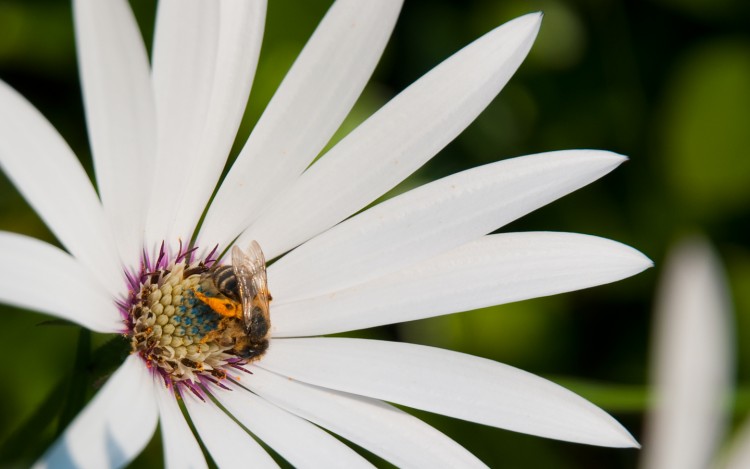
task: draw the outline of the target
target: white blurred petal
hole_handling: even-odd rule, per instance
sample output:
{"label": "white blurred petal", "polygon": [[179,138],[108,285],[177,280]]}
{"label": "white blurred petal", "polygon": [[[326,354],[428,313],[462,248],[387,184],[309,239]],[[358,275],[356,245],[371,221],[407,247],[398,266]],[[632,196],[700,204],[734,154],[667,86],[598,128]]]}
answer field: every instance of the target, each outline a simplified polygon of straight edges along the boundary
{"label": "white blurred petal", "polygon": [[136,355],[130,355],[93,399],[75,419],[56,442],[34,466],[34,469],[68,467],[102,469],[124,467],[141,452],[153,435],[157,422],[157,411],[154,397],[152,380],[143,361]]}
{"label": "white blurred petal", "polygon": [[273,258],[334,225],[371,202],[401,181],[422,165],[464,130],[502,89],[528,52],[540,26],[541,14],[530,14],[508,22],[467,46],[439,65],[393,99],[340,142],[322,158],[310,167],[290,189],[266,207],[259,218],[237,241],[243,245],[254,239],[260,243],[269,258]]}
{"label": "white blurred petal", "polygon": [[154,51],[154,83],[159,134],[155,189],[157,193],[161,184],[170,184],[170,196],[154,197],[147,225],[147,238],[154,243],[166,237],[189,239],[221,173],[241,120],[257,64],[264,27],[266,2],[262,0],[213,2],[190,0],[166,0],[159,3]]}
{"label": "white blurred petal", "polygon": [[596,237],[569,233],[529,232],[490,235],[385,277],[333,293],[289,303],[273,304],[273,337],[327,334],[419,319],[581,289],[616,281],[635,274],[651,266],[651,261],[637,251],[620,243]]}
{"label": "white blurred petal", "polygon": [[241,427],[220,409],[209,400],[205,402],[200,400],[190,392],[186,390],[183,394],[183,400],[193,423],[202,441],[216,464],[221,468],[235,467],[252,462],[252,468],[274,468],[278,466],[268,453]]}
{"label": "white blurred petal", "polygon": [[125,284],[115,242],[95,191],[82,167],[70,148],[48,121],[27,101],[1,80],[0,80],[0,167],[66,249],[95,274],[112,296],[119,294]]}
{"label": "white blurred petal", "polygon": [[411,407],[523,433],[567,441],[613,447],[633,447],[638,445],[631,435],[608,414],[582,398],[549,381],[510,366],[473,356],[435,348],[404,343],[342,338],[307,338],[303,339],[275,339],[259,366],[292,379],[328,388],[383,400]]}
{"label": "white blurred petal", "polygon": [[704,240],[696,238],[683,242],[669,255],[656,304],[652,373],[654,385],[654,406],[647,422],[647,437],[643,445],[642,467],[656,469],[672,467],[684,469],[708,467],[726,424],[724,405],[725,393],[730,384],[732,339],[729,326],[730,308],[725,278],[715,254]]}
{"label": "white blurred petal", "polygon": [[[227,382],[226,384],[233,390],[212,389],[212,393],[229,413],[250,431],[295,467],[345,468],[372,467],[369,463],[355,452],[325,431],[303,419],[289,413],[240,387]],[[242,376],[243,381],[253,380],[255,376]]]}
{"label": "white blurred petal", "polygon": [[87,122],[98,186],[105,212],[113,226],[122,258],[134,265],[142,247],[148,188],[143,186],[144,175],[152,174],[155,148],[155,113],[148,58],[138,26],[127,1],[123,0],[74,0],[74,13],[79,64]]}
{"label": "white blurred petal", "polygon": [[366,449],[399,467],[485,467],[477,458],[455,442],[422,421],[392,406],[377,400],[307,385],[269,372],[253,366],[253,376],[241,384],[269,401],[342,437]]}
{"label": "white blurred petal", "polygon": [[187,423],[178,404],[172,389],[165,386],[163,378],[155,374],[153,384],[156,394],[160,419],[160,424],[164,450],[165,468],[170,469],[207,468],[206,461],[199,445]]}
{"label": "white blurred petal", "polygon": [[214,199],[202,229],[200,241],[201,245],[212,246],[216,244],[226,245],[254,220],[262,206],[282,193],[303,171],[329,140],[353,105],[370,77],[390,35],[401,7],[401,0],[366,2],[355,0],[340,0],[334,3],[297,59],[259,120],[246,144]]}
{"label": "white blurred petal", "polygon": [[79,261],[58,248],[39,240],[14,233],[0,232],[0,257],[7,267],[0,274],[0,301],[31,310],[47,313],[79,324],[89,329],[99,332],[121,332],[124,326],[113,299],[103,287]]}
{"label": "white blurred petal", "polygon": [[[608,152],[589,150],[570,150],[518,157],[464,171],[425,185],[382,203],[346,221],[304,244],[269,267],[269,284],[276,299],[285,302],[335,291],[391,273],[474,240],[607,174],[624,161],[624,157]],[[267,255],[266,246],[258,239]]]}

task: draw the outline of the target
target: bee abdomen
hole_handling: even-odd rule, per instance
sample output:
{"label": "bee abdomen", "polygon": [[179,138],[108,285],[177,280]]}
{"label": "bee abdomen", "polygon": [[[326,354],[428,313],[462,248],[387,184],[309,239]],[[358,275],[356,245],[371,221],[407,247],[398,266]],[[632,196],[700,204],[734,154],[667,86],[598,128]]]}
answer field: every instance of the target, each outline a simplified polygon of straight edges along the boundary
{"label": "bee abdomen", "polygon": [[260,308],[255,307],[251,316],[250,322],[247,326],[247,332],[253,341],[259,341],[263,339],[268,335],[269,329],[269,324],[267,319],[261,312]]}
{"label": "bee abdomen", "polygon": [[214,272],[213,271],[212,278],[214,283],[219,292],[229,298],[238,302],[240,301],[237,280],[232,266],[225,266],[218,266]]}

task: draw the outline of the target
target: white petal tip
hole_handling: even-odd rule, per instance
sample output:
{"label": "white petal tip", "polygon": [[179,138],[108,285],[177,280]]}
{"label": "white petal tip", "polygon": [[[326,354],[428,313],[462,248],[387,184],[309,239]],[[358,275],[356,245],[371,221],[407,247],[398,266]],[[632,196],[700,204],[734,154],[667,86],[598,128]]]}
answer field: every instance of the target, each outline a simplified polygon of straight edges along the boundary
{"label": "white petal tip", "polygon": [[624,162],[629,161],[629,157],[628,156],[612,152],[607,152],[609,153],[614,157],[618,159],[620,162]]}
{"label": "white petal tip", "polygon": [[628,433],[627,436],[627,440],[623,442],[622,448],[626,448],[641,449],[641,445],[633,436]]}
{"label": "white petal tip", "polygon": [[633,435],[628,432],[624,427],[620,426],[619,430],[619,436],[620,444],[616,447],[627,448],[631,448],[640,449],[641,447],[640,443],[633,437]]}
{"label": "white petal tip", "polygon": [[578,153],[587,163],[592,168],[596,168],[604,174],[606,174],[612,171],[628,160],[626,156],[606,150],[594,150],[589,149],[585,150],[574,150],[572,151]]}
{"label": "white petal tip", "polygon": [[515,21],[527,21],[531,22],[536,21],[540,21],[543,16],[543,11],[537,11],[531,12],[517,17],[507,23],[511,23]]}
{"label": "white petal tip", "polygon": [[623,163],[629,160],[627,156],[617,153],[609,151],[603,150],[589,150],[596,153],[600,156],[599,157],[611,162],[614,166],[618,166]]}
{"label": "white petal tip", "polygon": [[653,261],[641,252],[627,245],[620,242],[594,236],[585,238],[590,245],[591,253],[594,257],[598,257],[606,266],[607,271],[612,275],[606,283],[612,282],[633,276],[641,272],[654,266]]}
{"label": "white petal tip", "polygon": [[616,249],[610,253],[613,257],[613,261],[618,263],[621,271],[626,274],[625,278],[639,273],[654,266],[653,261],[641,252],[629,246],[615,241],[610,241],[617,244]]}
{"label": "white petal tip", "polygon": [[543,16],[543,12],[533,12],[516,18],[499,27],[508,28],[512,26],[520,29],[527,28],[529,29],[528,33],[536,36],[540,28]]}
{"label": "white petal tip", "polygon": [[642,447],[629,431],[614,419],[610,417],[611,421],[611,424],[608,429],[603,429],[599,434],[599,441],[593,444],[604,447],[619,448],[632,448],[639,449]]}
{"label": "white petal tip", "polygon": [[652,260],[642,253],[631,247],[627,247],[628,249],[628,256],[632,262],[633,268],[640,272],[653,267],[654,263]]}
{"label": "white petal tip", "polygon": [[[583,154],[587,155],[600,161],[612,165],[612,167],[616,167],[630,159],[626,156],[621,154],[606,150],[588,149],[581,149],[579,150],[567,150],[573,152],[579,152]],[[561,151],[566,153],[566,150]]]}
{"label": "white petal tip", "polygon": [[537,154],[544,158],[556,158],[565,161],[571,161],[577,163],[586,165],[588,167],[607,172],[611,171],[629,159],[626,156],[606,150],[586,149],[572,149],[568,150],[560,150]]}

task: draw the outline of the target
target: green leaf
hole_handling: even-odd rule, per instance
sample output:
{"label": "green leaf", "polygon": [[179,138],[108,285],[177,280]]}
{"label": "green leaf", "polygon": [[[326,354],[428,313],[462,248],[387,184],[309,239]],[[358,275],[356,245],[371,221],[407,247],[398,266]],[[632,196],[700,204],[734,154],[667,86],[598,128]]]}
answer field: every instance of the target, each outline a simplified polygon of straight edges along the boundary
{"label": "green leaf", "polygon": [[57,435],[60,435],[85,405],[87,398],[87,391],[89,387],[89,383],[88,366],[90,361],[91,351],[91,332],[86,329],[81,329],[77,343],[76,357],[73,369],[68,381],[67,395],[64,401],[65,403],[58,422]]}
{"label": "green leaf", "polygon": [[90,382],[93,384],[93,388],[98,390],[109,377],[125,360],[131,351],[130,343],[122,336],[118,336],[101,345],[91,356],[88,366],[88,370]]}

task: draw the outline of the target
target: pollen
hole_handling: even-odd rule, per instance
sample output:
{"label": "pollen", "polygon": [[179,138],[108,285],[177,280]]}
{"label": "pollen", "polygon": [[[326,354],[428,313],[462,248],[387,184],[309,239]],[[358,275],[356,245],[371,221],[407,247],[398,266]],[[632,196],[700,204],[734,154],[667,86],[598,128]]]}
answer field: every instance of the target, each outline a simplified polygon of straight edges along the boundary
{"label": "pollen", "polygon": [[238,317],[241,312],[241,306],[231,300],[227,299],[208,297],[199,290],[194,290],[193,295],[212,309],[216,313],[226,317]]}

